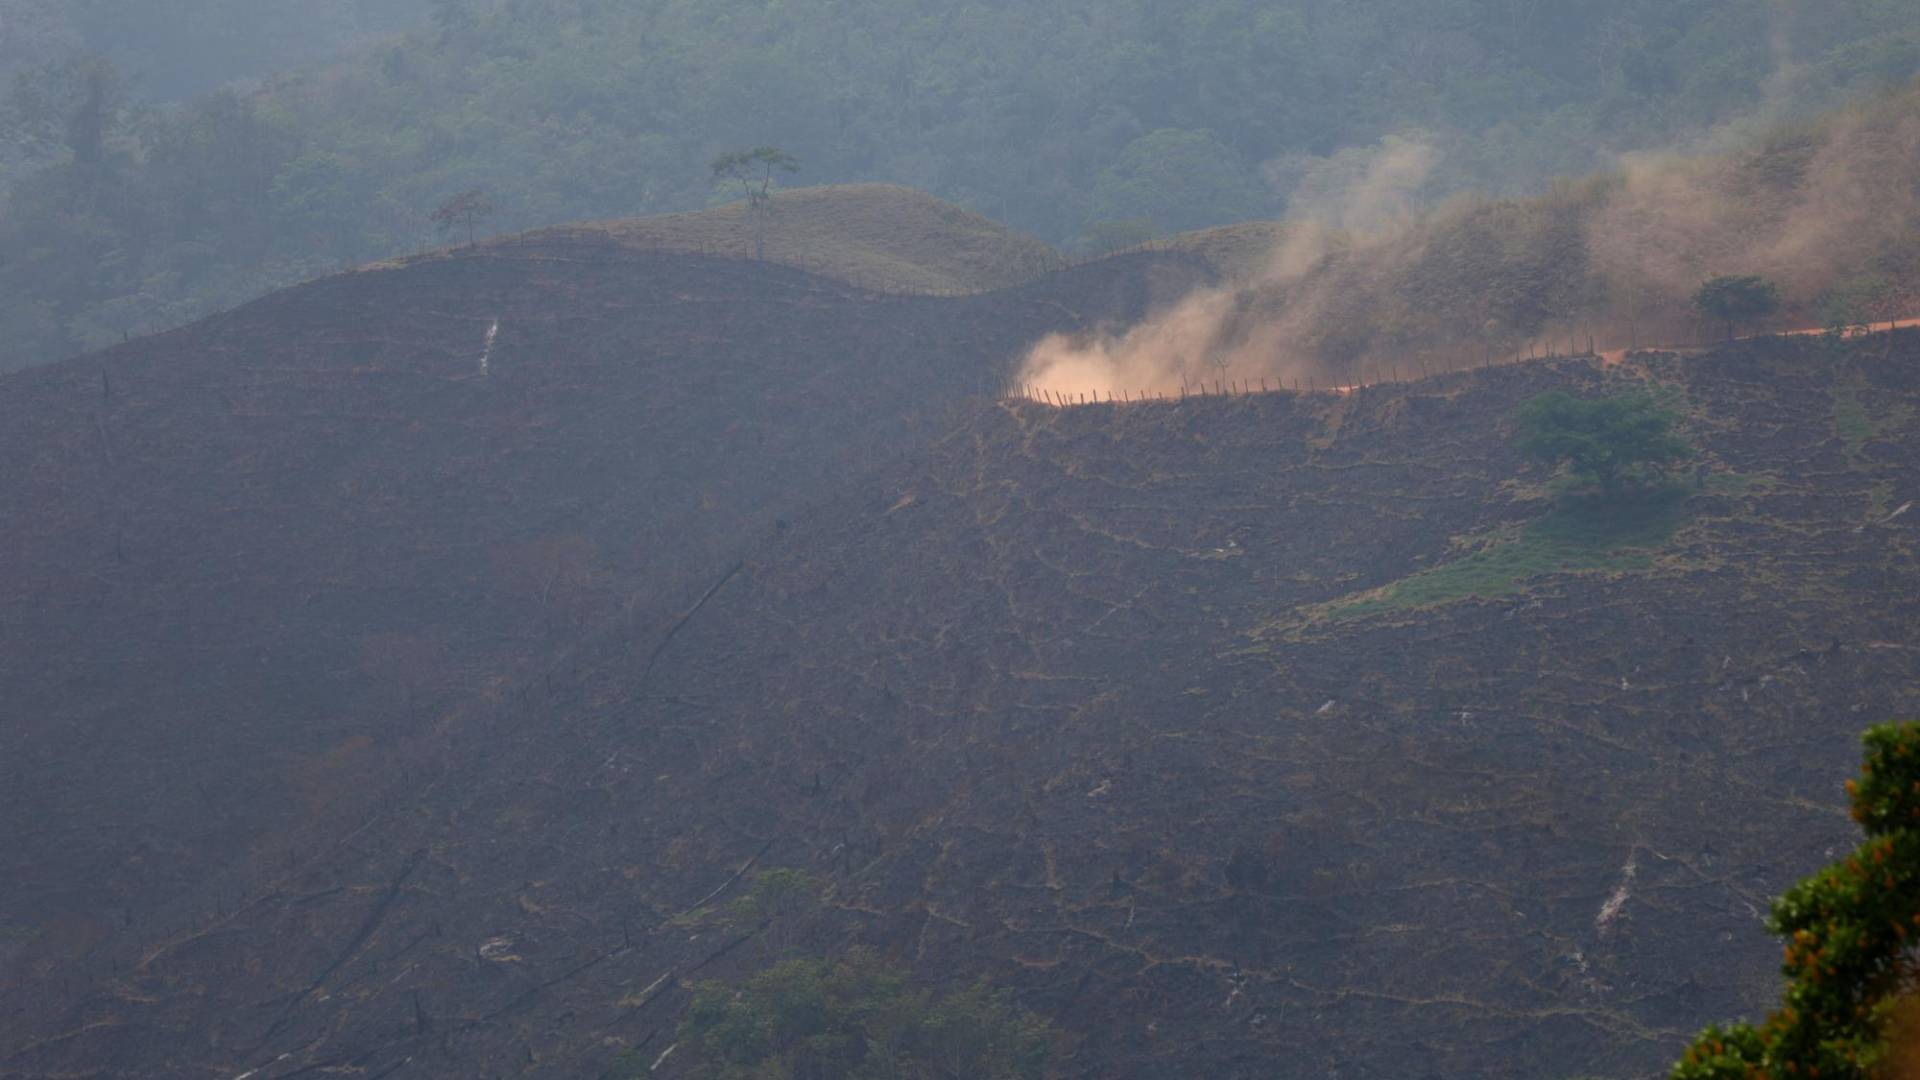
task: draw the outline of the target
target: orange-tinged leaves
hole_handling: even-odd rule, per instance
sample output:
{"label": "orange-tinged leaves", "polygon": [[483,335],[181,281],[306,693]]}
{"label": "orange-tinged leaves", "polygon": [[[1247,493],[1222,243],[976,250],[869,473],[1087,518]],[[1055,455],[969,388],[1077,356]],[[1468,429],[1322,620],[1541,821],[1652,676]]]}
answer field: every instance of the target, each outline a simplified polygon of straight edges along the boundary
{"label": "orange-tinged leaves", "polygon": [[1878,727],[1866,734],[1868,764],[1846,787],[1851,799],[1850,813],[1868,834],[1856,851],[1801,882],[1776,902],[1771,924],[1785,932],[1781,957],[1788,984],[1782,1005],[1761,1027],[1709,1028],[1676,1075],[1685,1080],[1721,1080],[1733,1076],[1781,1078],[1834,1076],[1849,1080],[1920,1080],[1920,1067],[1911,1071],[1897,1062],[1898,1031],[1884,1026],[1893,994],[1912,971],[1900,960],[1920,937],[1920,833],[1907,822],[1920,820],[1920,778],[1912,748],[1920,745],[1920,724]]}

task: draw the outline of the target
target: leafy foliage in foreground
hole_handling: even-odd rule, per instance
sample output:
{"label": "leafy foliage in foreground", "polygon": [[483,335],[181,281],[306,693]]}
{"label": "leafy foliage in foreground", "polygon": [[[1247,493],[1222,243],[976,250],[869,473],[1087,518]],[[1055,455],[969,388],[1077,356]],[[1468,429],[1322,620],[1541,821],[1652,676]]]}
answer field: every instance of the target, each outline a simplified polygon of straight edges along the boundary
{"label": "leafy foliage in foreground", "polygon": [[1050,1053],[1050,1025],[1015,1007],[1007,990],[995,991],[981,983],[939,998],[911,987],[905,974],[858,953],[840,961],[792,958],[758,974],[739,987],[713,981],[700,986],[679,1036],[681,1045],[699,1061],[698,1074],[708,1080],[881,1080],[964,1077],[974,1080],[1031,1080],[1045,1075]]}
{"label": "leafy foliage in foreground", "polygon": [[1914,945],[1920,938],[1920,723],[1882,725],[1868,731],[1861,778],[1847,782],[1854,817],[1867,837],[1851,856],[1800,882],[1774,903],[1768,929],[1785,940],[1782,971],[1788,980],[1781,1007],[1758,1027],[1746,1024],[1704,1030],[1671,1073],[1673,1080],[1784,1080],[1788,1077],[1865,1078],[1891,1076],[1889,1028],[1908,1016],[1915,978]]}

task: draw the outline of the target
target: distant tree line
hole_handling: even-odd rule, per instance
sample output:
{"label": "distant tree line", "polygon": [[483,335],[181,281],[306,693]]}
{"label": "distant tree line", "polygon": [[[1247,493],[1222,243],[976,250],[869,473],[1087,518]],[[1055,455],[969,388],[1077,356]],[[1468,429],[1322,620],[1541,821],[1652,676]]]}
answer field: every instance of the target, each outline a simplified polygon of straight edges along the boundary
{"label": "distant tree line", "polygon": [[104,56],[135,76],[148,100],[170,101],[209,91],[233,80],[265,77],[294,64],[325,59],[346,47],[415,26],[427,18],[431,0],[55,0],[0,0],[0,80],[9,80],[18,72],[50,57],[79,51]]}
{"label": "distant tree line", "polygon": [[[441,240],[431,215],[454,192],[485,191],[494,211],[474,231],[695,208],[715,198],[708,165],[731,146],[780,146],[806,162],[810,182],[882,179],[922,188],[1081,252],[1204,225],[1274,214],[1353,170],[1356,151],[1397,130],[1425,130],[1443,153],[1425,191],[1515,191],[1604,163],[1613,150],[1662,142],[1753,108],[1773,86],[1775,40],[1794,42],[1797,101],[1814,105],[1920,72],[1920,26],[1885,0],[1837,0],[1803,11],[1758,0],[1536,0],[1355,0],[1218,0],[1176,5],[1120,0],[1076,6],[1013,0],[982,6],[887,1],[671,4],[663,0],[422,0],[301,5],[290,0],[0,0],[0,13],[33,47],[0,45],[0,68],[10,75],[0,122],[0,367],[41,360],[180,322],[282,284]],[[206,80],[262,74],[221,57],[303,58],[313,41],[364,43],[338,61],[157,106]],[[408,35],[368,39],[406,13],[428,20]]]}

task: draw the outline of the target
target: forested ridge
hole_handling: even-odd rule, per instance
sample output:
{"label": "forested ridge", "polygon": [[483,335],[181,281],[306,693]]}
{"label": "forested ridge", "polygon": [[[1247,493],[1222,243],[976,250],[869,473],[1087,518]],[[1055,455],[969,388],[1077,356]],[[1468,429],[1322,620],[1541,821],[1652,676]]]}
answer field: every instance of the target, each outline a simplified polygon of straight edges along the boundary
{"label": "forested ridge", "polygon": [[175,101],[235,80],[259,79],[285,67],[318,60],[375,36],[405,30],[424,21],[431,7],[426,0],[31,0],[0,0],[0,75],[9,78],[33,64],[64,53],[90,52],[111,58],[136,80],[144,99]]}
{"label": "forested ridge", "polygon": [[[1070,3],[674,2],[439,0],[413,32],[368,40],[412,8],[324,4],[292,23],[233,5],[186,19],[180,3],[0,3],[0,66],[14,71],[0,141],[7,191],[0,228],[0,368],[42,361],[180,323],[286,283],[438,241],[429,215],[452,192],[483,189],[495,209],[491,229],[697,208],[715,198],[705,163],[729,147],[778,144],[799,157],[805,184],[879,179],[921,188],[1073,249],[1284,212],[1295,192],[1331,189],[1364,171],[1370,146],[1393,133],[1419,131],[1439,152],[1422,194],[1519,192],[1606,163],[1615,151],[1690,139],[1740,117],[1772,120],[1910,77],[1920,66],[1920,32],[1899,0],[1790,4],[1764,0],[1643,0],[1599,6],[1563,0],[1228,1],[1172,6],[1129,0]],[[305,27],[306,47],[366,40],[347,56],[161,107],[151,103],[185,87],[183,34],[207,54],[189,73],[199,78],[253,76],[236,57],[292,57],[287,26]],[[141,60],[141,41],[173,66]]]}

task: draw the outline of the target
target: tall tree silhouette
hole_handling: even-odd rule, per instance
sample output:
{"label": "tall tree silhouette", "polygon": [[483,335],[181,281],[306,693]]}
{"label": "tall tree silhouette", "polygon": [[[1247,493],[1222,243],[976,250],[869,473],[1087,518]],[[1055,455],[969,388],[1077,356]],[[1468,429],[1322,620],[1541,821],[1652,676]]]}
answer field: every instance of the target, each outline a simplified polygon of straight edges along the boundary
{"label": "tall tree silhouette", "polygon": [[748,202],[756,259],[765,260],[765,223],[770,208],[773,184],[777,173],[796,173],[800,164],[792,155],[776,147],[763,146],[750,150],[725,153],[715,158],[709,165],[714,182],[737,184]]}
{"label": "tall tree silhouette", "polygon": [[457,225],[464,225],[470,247],[475,241],[477,222],[491,216],[493,207],[489,199],[483,191],[474,188],[451,197],[435,210],[430,220],[444,232],[452,229]]}

